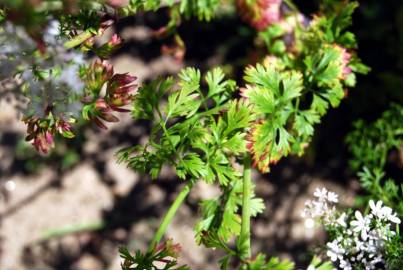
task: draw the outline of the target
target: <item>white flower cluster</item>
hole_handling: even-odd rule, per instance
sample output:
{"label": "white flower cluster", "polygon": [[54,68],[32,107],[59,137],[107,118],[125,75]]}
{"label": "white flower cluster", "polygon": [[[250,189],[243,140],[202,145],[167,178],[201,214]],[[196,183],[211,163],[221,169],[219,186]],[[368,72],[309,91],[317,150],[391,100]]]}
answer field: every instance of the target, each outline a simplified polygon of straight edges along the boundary
{"label": "white flower cluster", "polygon": [[384,206],[381,200],[375,203],[372,199],[369,203],[370,209],[370,214],[364,215],[359,211],[354,212],[354,217],[349,217],[349,215],[343,212],[341,213],[336,210],[334,206],[328,205],[332,202],[337,203],[337,195],[324,189],[317,189],[314,195],[316,199],[312,201],[307,201],[305,209],[302,215],[305,217],[317,218],[332,231],[333,239],[326,244],[327,250],[327,255],[331,261],[338,265],[339,269],[349,270],[356,269],[378,269],[384,262],[385,245],[395,233],[392,229],[392,224],[400,224],[400,220],[390,207]]}
{"label": "white flower cluster", "polygon": [[22,27],[16,26],[10,22],[6,22],[0,29],[0,81],[14,77],[19,74],[18,78],[22,81],[22,88],[29,100],[27,113],[41,117],[45,116],[45,111],[50,105],[53,113],[63,115],[67,112],[77,112],[81,107],[80,103],[78,99],[84,87],[84,83],[79,76],[79,68],[84,62],[84,56],[80,53],[66,50],[63,45],[64,40],[60,37],[60,25],[58,21],[52,20],[42,34],[45,47],[45,52],[38,53],[37,48],[41,46],[32,39]]}
{"label": "white flower cluster", "polygon": [[325,188],[321,189],[317,188],[314,193],[315,200],[307,200],[305,203],[305,207],[302,213],[302,217],[307,218],[319,219],[326,225],[333,225],[337,224],[341,225],[345,225],[345,221],[346,215],[338,215],[334,204],[338,202],[338,196],[336,193],[329,191]]}

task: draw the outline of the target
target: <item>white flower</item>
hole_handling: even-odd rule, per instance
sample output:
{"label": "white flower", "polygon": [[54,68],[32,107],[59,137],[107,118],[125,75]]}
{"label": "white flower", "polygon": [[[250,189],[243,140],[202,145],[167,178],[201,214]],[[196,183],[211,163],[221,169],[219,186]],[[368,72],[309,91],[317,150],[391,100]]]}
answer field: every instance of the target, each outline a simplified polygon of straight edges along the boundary
{"label": "white flower", "polygon": [[363,240],[366,240],[368,237],[368,233],[369,229],[370,221],[367,217],[363,217],[361,213],[362,212],[356,211],[355,214],[356,220],[351,221],[350,225],[353,227],[354,227],[353,230],[355,232],[361,232],[361,236]]}
{"label": "white flower", "polygon": [[382,205],[383,204],[382,201],[377,201],[376,205],[373,200],[370,200],[369,203],[370,208],[373,215],[379,217],[379,218],[383,218]]}
{"label": "white flower", "polygon": [[346,213],[343,212],[340,216],[336,221],[336,225],[337,224],[343,227],[347,227],[347,225],[346,221],[347,217]]}
{"label": "white flower", "polygon": [[345,251],[341,246],[340,248],[339,244],[337,240],[334,240],[334,241],[327,243],[328,250],[326,254],[331,260],[331,261],[335,262],[340,257],[342,258],[345,252]]}
{"label": "white flower", "polygon": [[310,264],[306,270],[315,270],[316,269],[315,266],[311,265]]}
{"label": "white flower", "polygon": [[391,214],[393,213],[390,214],[387,216],[388,220],[394,223],[399,224],[401,223],[401,220],[398,218],[396,213]]}
{"label": "white flower", "polygon": [[351,266],[350,262],[349,262],[346,260],[341,260],[339,264],[339,267],[343,269],[344,270],[352,270],[352,266]]}
{"label": "white flower", "polygon": [[329,191],[327,196],[327,200],[331,202],[337,203],[338,201],[338,194]]}
{"label": "white flower", "polygon": [[373,200],[370,200],[369,203],[371,210],[372,214],[380,219],[387,219],[392,222],[398,224],[401,222],[396,213],[393,213],[393,211],[390,207],[384,206],[382,201],[377,201],[376,205]]}
{"label": "white flower", "polygon": [[320,199],[318,200],[326,200],[327,198],[327,189],[325,188],[321,188],[323,189],[316,188],[315,193],[314,191],[314,196],[318,198]]}

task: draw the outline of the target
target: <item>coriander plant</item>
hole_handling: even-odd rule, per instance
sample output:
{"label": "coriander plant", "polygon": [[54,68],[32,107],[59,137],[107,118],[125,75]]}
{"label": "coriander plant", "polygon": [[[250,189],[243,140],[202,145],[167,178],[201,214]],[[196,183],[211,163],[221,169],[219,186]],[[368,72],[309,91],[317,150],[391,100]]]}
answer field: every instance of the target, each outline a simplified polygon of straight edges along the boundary
{"label": "coriander plant", "polygon": [[[26,0],[6,1],[0,3],[0,35],[1,87],[26,98],[26,106],[22,111],[27,128],[27,139],[40,153],[47,154],[54,146],[54,137],[59,135],[68,139],[74,137],[74,125],[80,118],[94,123],[101,128],[107,128],[106,122],[119,122],[119,113],[129,112],[133,118],[150,122],[151,128],[147,142],[122,149],[117,153],[117,159],[136,171],[148,174],[157,179],[163,166],[171,166],[184,185],[162,220],[147,250],[133,252],[121,247],[122,269],[190,269],[177,263],[181,247],[172,240],[164,240],[165,231],[196,182],[201,181],[219,187],[221,193],[218,197],[200,202],[200,219],[195,226],[195,241],[206,248],[221,249],[226,254],[220,261],[219,269],[277,270],[294,268],[293,262],[268,255],[251,253],[251,220],[264,210],[264,200],[256,196],[251,174],[252,168],[266,174],[281,159],[290,155],[302,155],[312,139],[316,126],[331,108],[337,107],[356,83],[356,74],[366,74],[370,69],[359,60],[355,36],[349,29],[357,2],[323,0],[316,14],[303,14],[291,0],[244,0],[230,1],[208,0],[130,0],[66,1],[52,0],[32,1]],[[167,24],[154,33],[158,38],[172,38],[175,44],[162,50],[180,61],[184,59],[186,46],[177,29],[191,19],[210,21],[225,13],[235,14],[253,29],[256,50],[260,52],[256,60],[245,64],[242,80],[238,80],[221,67],[215,67],[205,72],[193,67],[184,67],[177,76],[160,78],[138,85],[134,76],[116,73],[108,59],[124,42],[116,33],[104,44],[98,44],[95,39],[122,18],[145,12],[154,12],[161,8],[169,10],[170,18]],[[314,257],[308,269],[375,269],[376,264],[391,265],[389,258],[398,254],[390,251],[399,234],[391,224],[400,223],[400,218],[380,202],[370,201],[371,214],[365,215],[357,211],[353,220],[329,205],[337,202],[336,194],[320,189],[315,195],[318,200],[309,202],[305,214],[313,218],[319,217],[329,230],[330,241],[327,245],[327,256]],[[379,151],[367,155],[366,145],[356,144],[352,146],[354,154],[362,158],[355,161],[355,168],[368,165],[383,166],[386,152],[390,146],[401,146],[401,141],[390,137],[393,132],[400,137],[401,124],[396,120],[397,128],[391,127],[389,132],[376,127],[365,136],[387,137],[387,145],[379,145]],[[373,173],[376,178],[377,170],[364,169],[363,179]],[[358,135],[353,133],[348,140],[353,142]],[[366,189],[373,185],[362,180]],[[384,190],[378,182],[377,189]]]}

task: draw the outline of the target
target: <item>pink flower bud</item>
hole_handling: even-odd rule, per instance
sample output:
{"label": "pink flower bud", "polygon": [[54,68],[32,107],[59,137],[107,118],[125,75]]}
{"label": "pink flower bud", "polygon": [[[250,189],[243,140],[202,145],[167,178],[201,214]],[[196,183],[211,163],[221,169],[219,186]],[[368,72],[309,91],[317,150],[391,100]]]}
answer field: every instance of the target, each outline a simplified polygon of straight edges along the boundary
{"label": "pink flower bud", "polygon": [[134,82],[137,78],[138,77],[132,76],[130,75],[126,73],[127,74],[116,74],[111,78],[110,83],[111,85],[121,87],[121,86],[125,86]]}
{"label": "pink flower bud", "polygon": [[47,131],[43,133],[37,133],[32,144],[36,149],[39,152],[45,154],[47,154],[52,147],[54,147],[54,143],[53,136],[50,132]]}
{"label": "pink flower bud", "polygon": [[108,43],[108,44],[112,46],[116,46],[121,45],[122,41],[122,40],[116,33],[114,34],[113,35]]}

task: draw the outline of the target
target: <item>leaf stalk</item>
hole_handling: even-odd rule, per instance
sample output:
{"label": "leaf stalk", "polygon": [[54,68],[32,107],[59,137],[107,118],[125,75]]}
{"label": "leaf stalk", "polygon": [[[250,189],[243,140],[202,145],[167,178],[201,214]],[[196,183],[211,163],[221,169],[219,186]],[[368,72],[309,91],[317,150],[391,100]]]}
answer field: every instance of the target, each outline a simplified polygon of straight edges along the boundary
{"label": "leaf stalk", "polygon": [[165,215],[147,251],[148,253],[152,253],[162,238],[165,233],[167,229],[167,228],[172,221],[177,211],[182,204],[189,193],[194,184],[194,181],[190,180],[183,188],[178,195],[170,207],[168,211]]}

